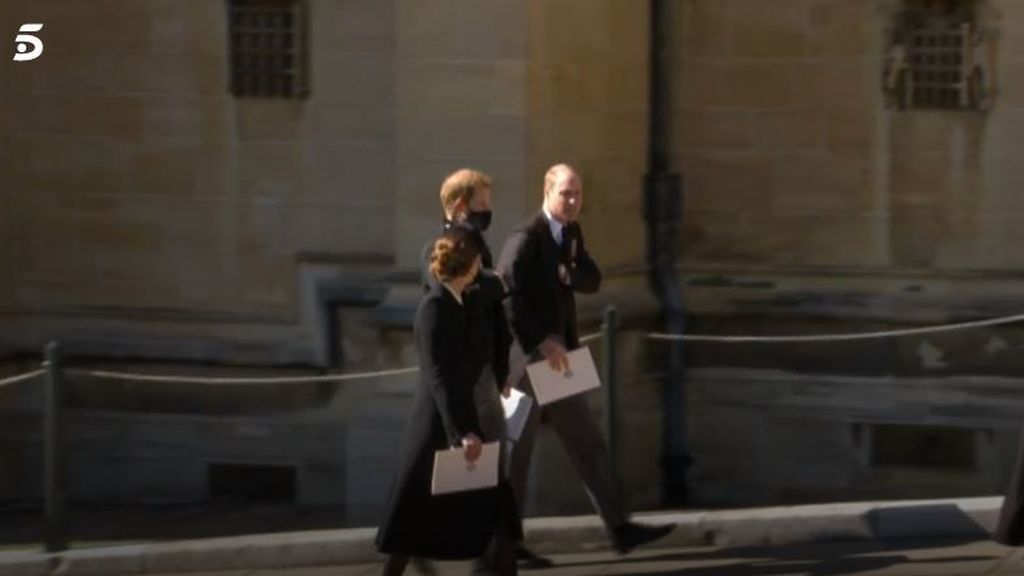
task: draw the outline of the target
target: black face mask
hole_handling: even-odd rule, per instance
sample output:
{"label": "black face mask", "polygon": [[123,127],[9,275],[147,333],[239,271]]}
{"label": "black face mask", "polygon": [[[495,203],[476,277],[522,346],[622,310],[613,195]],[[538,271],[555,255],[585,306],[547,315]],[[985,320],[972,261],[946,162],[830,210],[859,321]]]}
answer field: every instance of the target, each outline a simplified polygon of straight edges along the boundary
{"label": "black face mask", "polygon": [[466,215],[466,223],[480,231],[486,231],[490,226],[492,219],[492,210],[486,210],[484,211],[468,211]]}

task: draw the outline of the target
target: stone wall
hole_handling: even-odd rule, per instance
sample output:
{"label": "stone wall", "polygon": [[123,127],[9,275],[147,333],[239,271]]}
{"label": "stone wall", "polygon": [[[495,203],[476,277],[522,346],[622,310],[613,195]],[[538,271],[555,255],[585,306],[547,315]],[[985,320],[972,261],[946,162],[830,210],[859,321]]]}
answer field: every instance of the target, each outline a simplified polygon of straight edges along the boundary
{"label": "stone wall", "polygon": [[[436,188],[447,171],[469,164],[494,174],[496,221],[489,238],[496,253],[511,225],[538,209],[543,171],[553,162],[570,161],[583,170],[586,192],[583,220],[590,249],[605,269],[618,271],[598,300],[586,300],[587,317],[612,300],[648,329],[655,310],[642,278],[617,274],[643,260],[642,187],[646,133],[647,3],[610,0],[311,0],[311,96],[307,101],[237,100],[228,95],[224,4],[174,0],[152,3],[0,0],[0,27],[12,31],[23,22],[44,21],[45,56],[31,65],[0,61],[0,352],[35,352],[47,339],[60,335],[80,354],[158,359],[183,359],[265,365],[324,363],[329,354],[326,290],[342,310],[340,347],[345,370],[409,365],[408,333],[380,327],[407,327],[418,291],[408,275],[440,217]],[[809,333],[899,327],[1020,312],[1019,185],[1024,9],[1018,0],[981,1],[978,22],[993,33],[993,103],[986,111],[903,111],[886,107],[880,80],[896,0],[681,0],[675,1],[673,159],[685,178],[686,231],[681,241],[691,330],[722,333]],[[1013,443],[1015,380],[984,380],[981,389],[965,385],[969,374],[1020,375],[1019,330],[994,331],[839,346],[737,348],[689,346],[689,366],[727,372],[692,372],[690,416],[696,500],[721,505],[896,495],[992,492],[1001,485]],[[344,498],[356,523],[375,517],[400,433],[412,382],[400,381],[369,388],[350,405],[369,407],[358,414],[335,412],[308,456],[318,463],[342,444],[346,466],[320,466],[333,485],[302,496],[314,500]],[[280,420],[267,451],[240,444],[234,433],[267,425],[257,414],[208,426],[197,416],[149,417],[137,397],[84,386],[88,411],[115,401],[132,416],[82,418],[85,455],[139,453],[172,437],[193,438],[203,428],[219,443],[180,466],[195,473],[199,461],[231,451],[276,461],[275,448],[321,434]],[[622,472],[633,507],[657,504],[660,347],[633,335],[624,338]],[[857,442],[878,422],[977,428],[977,467],[966,473],[872,470]],[[586,512],[590,507],[578,483],[552,482],[572,474],[555,437],[542,437],[531,513]],[[33,469],[35,399],[3,391],[3,469]],[[99,436],[114,422],[153,432],[118,449]],[[0,494],[25,494],[35,482],[19,474],[0,477]],[[152,496],[161,490],[144,484],[119,487],[124,494]],[[82,478],[78,496],[102,489],[91,475]],[[989,405],[994,389],[1011,409]],[[823,454],[819,465],[800,460],[807,453]]]}
{"label": "stone wall", "polygon": [[507,231],[524,215],[526,136],[528,120],[524,91],[527,54],[526,7],[522,1],[496,0],[484,3],[467,0],[442,0],[436,1],[400,0],[395,3],[397,55],[395,76],[397,144],[395,167],[395,255],[400,268],[418,270],[423,243],[439,231],[442,215],[438,196],[441,182],[448,173],[466,166],[484,170],[494,178],[494,203],[495,219],[490,236],[496,253]]}
{"label": "stone wall", "polygon": [[[898,498],[964,497],[1003,493],[1012,471],[1024,408],[1019,405],[1020,380],[995,377],[899,378],[840,377],[768,371],[709,369],[691,373],[690,420],[694,458],[693,487],[699,501],[708,505],[762,505],[816,501],[844,501]],[[879,460],[872,436],[880,425],[895,425],[906,431],[936,426],[963,432],[969,458],[963,463],[933,463],[920,461],[928,443],[917,445],[894,460]]]}
{"label": "stone wall", "polygon": [[682,244],[688,264],[777,265],[811,268],[883,268],[905,270],[1019,270],[1021,264],[1014,187],[1024,173],[1014,159],[1020,144],[1016,124],[1022,102],[1019,91],[1021,7],[1014,1],[977,2],[977,22],[986,34],[985,59],[994,89],[991,105],[986,111],[900,110],[885,106],[881,82],[888,31],[901,2],[873,1],[758,2],[753,0],[686,0],[678,3],[682,20],[678,37],[677,109],[678,163],[687,178],[687,231]]}
{"label": "stone wall", "polygon": [[[5,236],[4,308],[40,321],[68,313],[102,320],[118,317],[224,324],[225,319],[293,323],[299,307],[299,261],[304,255],[329,253],[336,259],[389,261],[393,256],[394,166],[394,10],[390,2],[322,0],[309,1],[311,95],[307,100],[237,99],[230,95],[226,12],[224,2],[105,2],[96,4],[51,0],[30,3],[3,1],[4,23],[42,22],[45,54],[31,63],[0,62],[5,113],[16,111],[1,127],[9,154],[4,154]],[[51,335],[78,329],[100,339],[108,330],[65,319],[45,328]],[[148,339],[160,321],[127,330]],[[36,343],[22,324],[17,344]]]}
{"label": "stone wall", "polygon": [[889,228],[886,206],[878,190],[879,130],[887,121],[879,84],[884,23],[873,1],[765,2],[743,0],[679,1],[678,66],[675,81],[677,165],[686,176],[686,232],[681,243],[688,263],[722,262],[736,264],[823,266],[875,266],[888,264],[884,232]]}
{"label": "stone wall", "polygon": [[606,267],[643,262],[642,180],[645,170],[646,139],[648,24],[647,3],[610,0],[579,0],[557,1],[533,0],[529,2],[529,62],[527,82],[529,173],[524,199],[531,213],[541,207],[544,172],[553,163],[567,162],[576,166],[583,174],[585,194],[581,219],[590,252]]}

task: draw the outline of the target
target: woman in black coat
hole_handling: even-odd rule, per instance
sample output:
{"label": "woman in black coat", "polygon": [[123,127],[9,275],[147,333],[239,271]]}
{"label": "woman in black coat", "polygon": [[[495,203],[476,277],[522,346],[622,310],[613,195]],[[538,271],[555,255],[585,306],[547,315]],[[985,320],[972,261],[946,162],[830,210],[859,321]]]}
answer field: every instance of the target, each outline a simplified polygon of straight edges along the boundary
{"label": "woman in black coat", "polygon": [[[482,370],[483,360],[470,351],[467,313],[462,304],[462,291],[474,278],[480,267],[480,247],[474,237],[459,229],[446,233],[435,242],[431,257],[431,271],[438,279],[420,302],[415,316],[414,331],[420,366],[420,385],[415,398],[399,467],[377,538],[377,547],[383,553],[390,555],[384,569],[385,576],[401,575],[410,557],[453,560],[479,557],[498,532],[518,536],[520,529],[511,488],[502,480],[498,488],[469,491],[435,496],[430,493],[435,451],[462,446],[469,461],[479,458],[482,440],[495,441],[481,432],[474,395],[474,386]],[[514,557],[510,565],[498,570],[503,574],[515,574]]]}

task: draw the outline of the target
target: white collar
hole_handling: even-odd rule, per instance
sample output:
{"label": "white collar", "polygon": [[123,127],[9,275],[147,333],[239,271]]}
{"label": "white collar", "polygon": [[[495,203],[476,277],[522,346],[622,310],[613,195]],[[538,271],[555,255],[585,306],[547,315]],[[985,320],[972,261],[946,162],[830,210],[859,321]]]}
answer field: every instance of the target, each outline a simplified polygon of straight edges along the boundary
{"label": "white collar", "polygon": [[548,222],[551,233],[557,244],[561,244],[562,238],[562,233],[565,225],[560,222],[552,216],[546,208],[547,207],[542,207],[543,213]]}
{"label": "white collar", "polygon": [[446,283],[442,283],[442,285],[455,299],[461,306],[463,303],[461,294],[457,293],[450,285]]}

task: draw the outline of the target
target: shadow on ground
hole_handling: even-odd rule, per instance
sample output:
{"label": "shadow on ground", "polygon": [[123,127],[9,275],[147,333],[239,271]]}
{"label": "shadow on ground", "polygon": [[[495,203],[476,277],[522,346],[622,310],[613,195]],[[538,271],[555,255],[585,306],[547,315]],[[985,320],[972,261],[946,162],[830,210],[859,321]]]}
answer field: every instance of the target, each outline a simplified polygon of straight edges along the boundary
{"label": "shadow on ground", "polygon": [[[676,550],[662,554],[652,552],[642,557],[627,557],[599,562],[559,563],[559,568],[607,567],[618,563],[634,565],[646,576],[778,576],[800,574],[819,576],[836,576],[867,573],[879,571],[896,566],[907,567],[910,573],[917,574],[912,567],[916,564],[929,565],[969,562],[991,562],[999,559],[1002,555],[965,555],[926,559],[913,559],[905,552],[952,547],[979,541],[973,538],[945,539],[928,540],[841,541],[789,546],[766,546],[727,548],[713,550],[701,549],[680,552]],[[679,569],[659,570],[659,563],[668,565],[682,562],[707,564],[702,566]]]}

